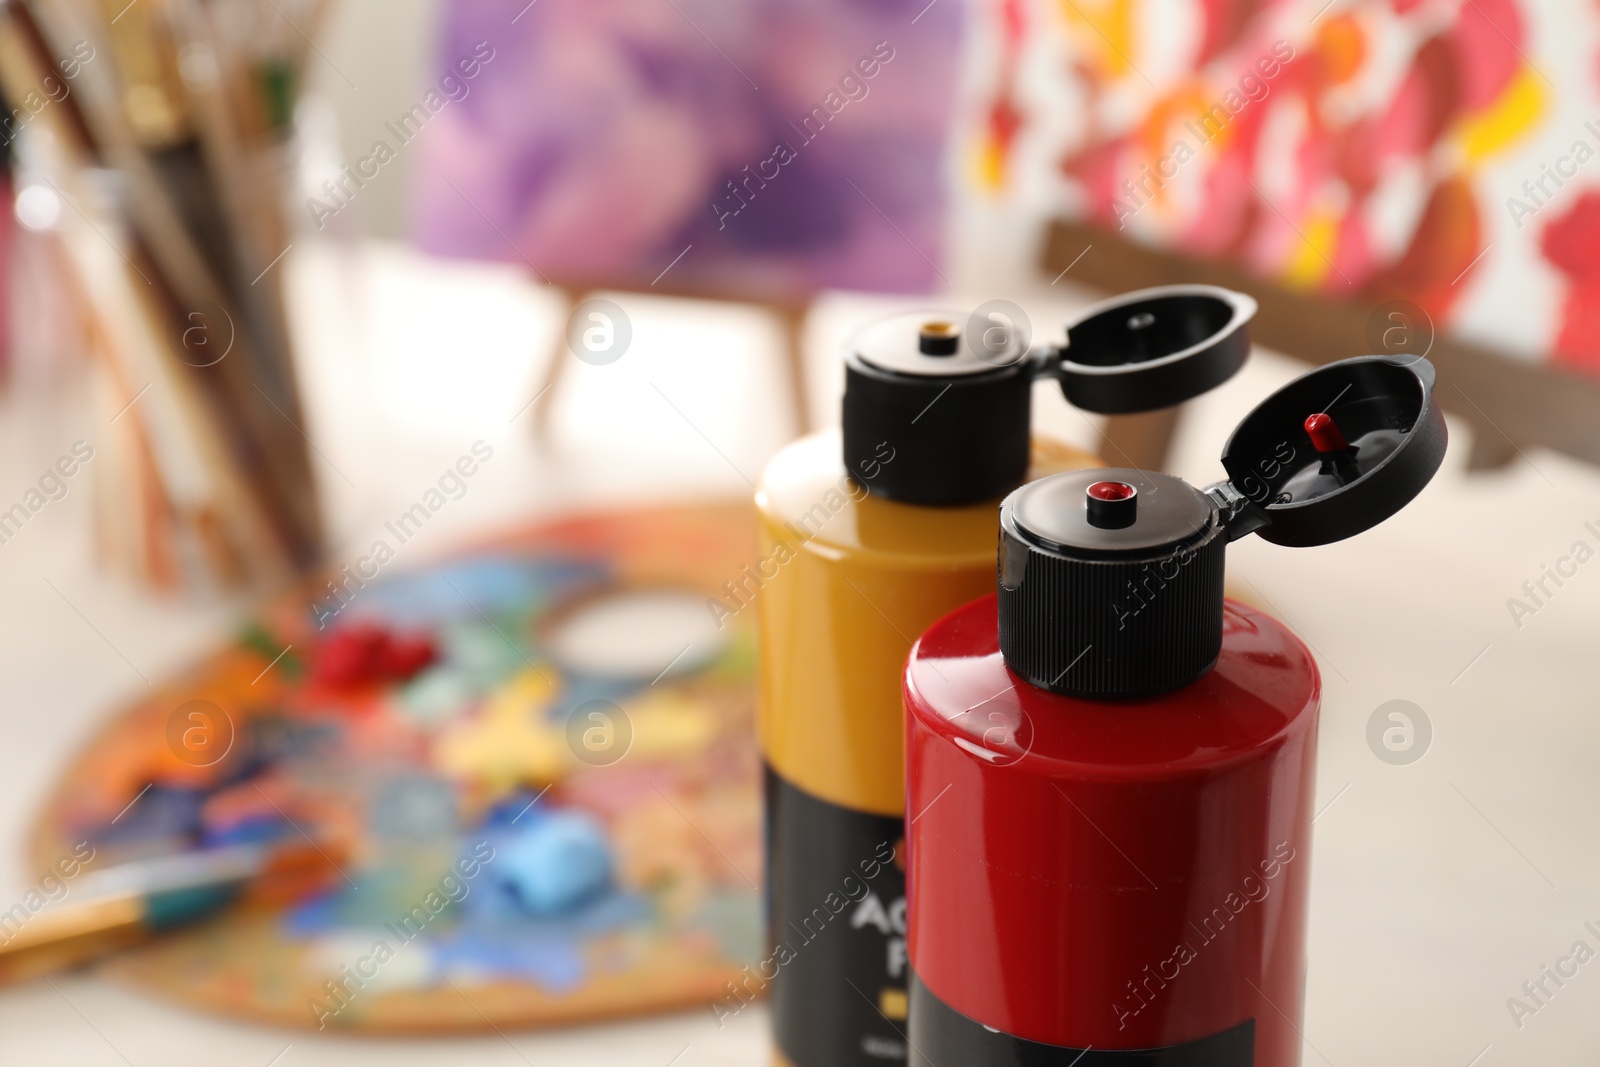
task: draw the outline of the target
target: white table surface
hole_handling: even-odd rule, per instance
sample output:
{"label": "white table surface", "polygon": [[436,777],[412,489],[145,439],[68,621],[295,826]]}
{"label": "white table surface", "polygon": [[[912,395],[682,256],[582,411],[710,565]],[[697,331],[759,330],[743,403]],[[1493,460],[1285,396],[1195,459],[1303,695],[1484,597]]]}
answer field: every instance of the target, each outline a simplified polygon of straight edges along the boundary
{"label": "white table surface", "polygon": [[[1518,630],[1505,602],[1580,537],[1600,546],[1582,523],[1600,519],[1600,474],[1550,454],[1534,453],[1501,474],[1464,475],[1465,428],[1453,423],[1458,443],[1434,485],[1402,516],[1351,542],[1315,550],[1288,550],[1247,539],[1231,548],[1230,579],[1277,609],[1317,650],[1326,682],[1320,761],[1304,1062],[1342,1067],[1593,1063],[1600,1054],[1600,962],[1589,963],[1518,1029],[1506,1005],[1539,972],[1600,924],[1600,850],[1594,830],[1599,802],[1600,561],[1585,566]],[[495,458],[407,550],[418,562],[485,526],[600,500],[746,492],[762,462],[791,435],[772,325],[751,310],[619,297],[635,323],[634,348],[611,367],[580,366],[550,395],[556,441],[536,447],[523,407],[565,316],[564,306],[508,269],[432,263],[395,247],[306,245],[287,258],[306,380],[308,420],[338,552],[357,548],[477,438],[494,444]],[[91,567],[87,485],[76,485],[0,549],[0,717],[0,904],[17,900],[37,876],[22,862],[28,826],[64,761],[117,703],[201,653],[249,608],[247,602],[159,602]],[[719,1032],[708,1011],[605,1027],[442,1040],[367,1041],[240,1025],[155,1001],[89,974],[0,990],[0,1065],[276,1065],[472,1063],[704,1067],[765,1062],[764,1014],[753,1009]],[[74,391],[22,383],[0,402],[0,501],[15,498],[73,441],[104,431]],[[1211,480],[1227,430],[1251,404],[1299,368],[1260,351],[1240,377],[1196,404],[1180,439],[1179,473]],[[832,348],[853,322],[907,302],[842,296],[824,301],[812,317],[809,350],[814,410],[830,417],[840,382]],[[1413,766],[1387,766],[1366,747],[1366,719],[1379,704],[1400,697],[1422,706],[1434,725],[1432,749]],[[1048,332],[1089,295],[1019,282],[999,293],[971,285],[956,306],[999,295],[1019,300]],[[1039,426],[1092,446],[1095,426],[1041,386]]]}

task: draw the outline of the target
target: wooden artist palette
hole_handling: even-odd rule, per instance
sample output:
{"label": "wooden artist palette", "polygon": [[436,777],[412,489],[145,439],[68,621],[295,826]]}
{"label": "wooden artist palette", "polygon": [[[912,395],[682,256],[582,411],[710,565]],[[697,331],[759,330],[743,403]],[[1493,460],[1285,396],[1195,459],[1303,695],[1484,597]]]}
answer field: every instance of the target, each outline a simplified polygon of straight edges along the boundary
{"label": "wooden artist palette", "polygon": [[704,603],[757,554],[751,512],[743,502],[585,515],[508,535],[442,563],[409,570],[396,566],[332,599],[327,585],[276,602],[234,640],[111,719],[68,768],[37,828],[33,858],[46,867],[85,839],[96,849],[92,869],[140,856],[242,841],[310,838],[338,858],[339,880],[307,898],[241,900],[222,915],[108,960],[104,973],[196,1007],[285,1025],[362,1032],[437,1032],[556,1024],[703,1005],[720,997],[744,962],[761,956],[759,767],[754,735],[754,613],[716,621]]}

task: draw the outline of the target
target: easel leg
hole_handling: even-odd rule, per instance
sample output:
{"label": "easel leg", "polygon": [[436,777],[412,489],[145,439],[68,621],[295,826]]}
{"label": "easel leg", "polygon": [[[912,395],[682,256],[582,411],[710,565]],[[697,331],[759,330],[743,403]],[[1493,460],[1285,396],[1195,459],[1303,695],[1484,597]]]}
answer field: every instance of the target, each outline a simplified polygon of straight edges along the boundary
{"label": "easel leg", "polygon": [[[553,395],[558,389],[569,355],[566,344],[567,331],[564,323],[554,339],[549,358],[533,395],[537,398],[533,405],[532,423],[535,442],[541,446],[548,445],[551,431],[551,412],[554,406]],[[568,315],[576,305],[579,292],[559,287],[558,292],[565,296]]]}
{"label": "easel leg", "polygon": [[804,346],[804,328],[809,312],[809,302],[796,305],[775,305],[771,309],[779,318],[789,379],[790,400],[797,435],[808,434],[812,428],[809,405]]}

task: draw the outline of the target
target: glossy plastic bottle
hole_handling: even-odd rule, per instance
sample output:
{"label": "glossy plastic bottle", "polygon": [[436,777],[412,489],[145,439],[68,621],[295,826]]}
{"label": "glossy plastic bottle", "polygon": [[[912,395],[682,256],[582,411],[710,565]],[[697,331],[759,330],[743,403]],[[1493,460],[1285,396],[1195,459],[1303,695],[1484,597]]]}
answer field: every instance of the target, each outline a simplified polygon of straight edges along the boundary
{"label": "glossy plastic bottle", "polygon": [[947,1067],[1290,1067],[1299,1061],[1319,678],[1312,654],[1285,626],[1258,610],[1222,598],[1224,548],[1245,533],[1295,547],[1332,542],[1380,523],[1420,492],[1442,461],[1446,428],[1430,397],[1434,371],[1424,360],[1361,357],[1313,371],[1269,398],[1237,430],[1223,453],[1229,480],[1202,491],[1170,476],[1126,469],[1060,474],[1015,490],[1002,505],[999,590],[940,620],[919,639],[905,669],[908,788],[910,1041],[915,1062]]}
{"label": "glossy plastic bottle", "polygon": [[[948,315],[897,316],[862,333],[847,355],[844,429],[795,442],[770,461],[758,489],[762,554],[742,595],[758,609],[761,625],[760,734],[766,765],[767,887],[771,954],[751,967],[746,993],[769,992],[777,1062],[784,1067],[850,1067],[905,1061],[906,983],[901,672],[913,638],[941,615],[993,587],[999,500],[1026,478],[1099,464],[1093,457],[1061,445],[1028,440],[1028,391],[1039,374],[1061,375],[1061,351],[1031,352],[1012,335],[997,352],[994,334],[968,340]],[[1212,355],[1209,377],[1231,375],[1248,349],[1242,330],[1251,308],[1219,290],[1185,290],[1167,297],[1225,311],[1140,352],[1129,367],[1205,340]],[[1138,314],[1148,292],[1094,310],[1074,330],[1098,313]],[[1203,390],[1216,382],[1199,374],[1185,388]]]}

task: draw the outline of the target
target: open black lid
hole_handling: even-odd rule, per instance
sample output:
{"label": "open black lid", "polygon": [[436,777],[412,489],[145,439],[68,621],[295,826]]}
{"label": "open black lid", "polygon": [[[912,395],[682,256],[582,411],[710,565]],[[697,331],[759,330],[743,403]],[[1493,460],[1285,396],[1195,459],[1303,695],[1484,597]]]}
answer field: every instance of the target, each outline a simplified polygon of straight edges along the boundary
{"label": "open black lid", "polygon": [[1395,514],[1418,495],[1441,466],[1448,438],[1443,416],[1431,395],[1436,376],[1433,366],[1422,357],[1361,356],[1332,363],[1301,376],[1267,398],[1240,423],[1223,449],[1222,461],[1229,477],[1232,503],[1228,519],[1230,539],[1252,532],[1273,543],[1296,547],[1328,544],[1361,533]]}
{"label": "open black lid", "polygon": [[1196,397],[1230,378],[1244,362],[1250,349],[1246,326],[1257,310],[1256,300],[1247,295],[1211,285],[1173,285],[1143,289],[1094,305],[1068,327],[1068,341],[1056,371],[1068,401],[1083,409],[1106,414],[1123,414],[1169,407]]}

